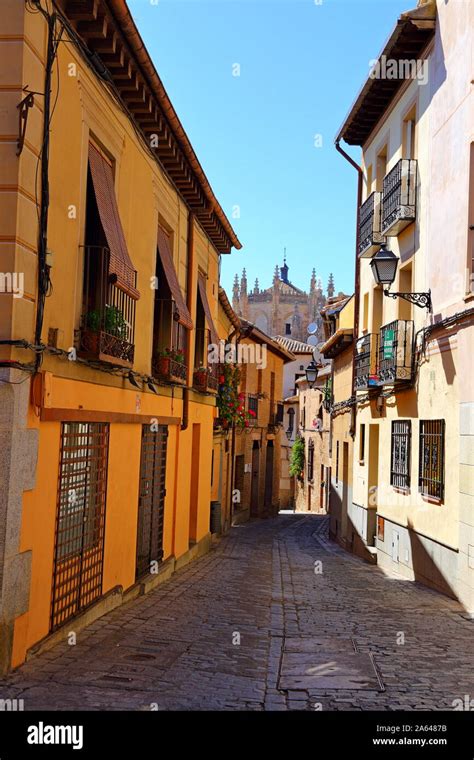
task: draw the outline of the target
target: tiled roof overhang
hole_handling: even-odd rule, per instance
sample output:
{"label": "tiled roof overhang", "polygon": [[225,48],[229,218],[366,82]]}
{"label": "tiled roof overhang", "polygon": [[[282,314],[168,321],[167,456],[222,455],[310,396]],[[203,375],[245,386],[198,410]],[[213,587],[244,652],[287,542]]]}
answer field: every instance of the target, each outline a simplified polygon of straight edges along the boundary
{"label": "tiled roof overhang", "polygon": [[226,315],[231,323],[236,329],[240,329],[241,325],[240,319],[233,309],[225,291],[221,286],[219,286],[218,297],[220,303]]}
{"label": "tiled roof overhang", "polygon": [[[336,144],[342,139],[350,145],[363,146],[402,85],[406,80],[402,78],[398,79],[373,78],[369,76],[357,97],[336,138]],[[378,58],[379,63],[384,55],[387,60],[405,60],[420,59],[424,50],[434,36],[436,21],[435,3],[428,3],[400,16],[393,31]]]}
{"label": "tiled roof overhang", "polygon": [[230,253],[232,246],[240,250],[241,244],[223,210],[217,200],[160,79],[131,15],[125,0],[56,0],[67,20],[84,43],[95,66],[103,64],[122,102],[149,145],[151,135],[158,135],[158,145],[152,149],[164,170],[189,208],[193,212],[212,243],[219,253]]}
{"label": "tiled roof overhang", "polygon": [[334,358],[338,355],[348,346],[353,342],[353,328],[341,328],[334,333],[320,348],[320,353],[327,358]]}

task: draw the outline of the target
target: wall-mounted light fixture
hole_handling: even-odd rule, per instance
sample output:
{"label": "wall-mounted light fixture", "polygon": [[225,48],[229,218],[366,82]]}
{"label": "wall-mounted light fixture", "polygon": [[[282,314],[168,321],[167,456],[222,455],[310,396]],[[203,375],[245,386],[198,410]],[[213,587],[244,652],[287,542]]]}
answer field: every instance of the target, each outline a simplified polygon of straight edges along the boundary
{"label": "wall-mounted light fixture", "polygon": [[412,293],[408,292],[390,292],[389,288],[394,282],[397,270],[399,260],[395,254],[383,246],[372,259],[370,264],[375,281],[377,285],[387,286],[383,291],[384,295],[393,298],[401,298],[409,302],[422,308],[426,308],[430,311],[432,310],[431,291],[425,292],[416,292]]}

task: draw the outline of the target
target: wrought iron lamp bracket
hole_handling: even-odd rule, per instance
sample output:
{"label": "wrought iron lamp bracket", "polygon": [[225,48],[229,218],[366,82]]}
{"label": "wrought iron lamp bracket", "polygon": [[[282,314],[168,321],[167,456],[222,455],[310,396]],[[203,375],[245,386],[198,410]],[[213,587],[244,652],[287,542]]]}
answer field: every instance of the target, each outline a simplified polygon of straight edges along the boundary
{"label": "wrought iron lamp bracket", "polygon": [[383,290],[384,295],[393,298],[399,297],[421,308],[427,308],[431,312],[432,308],[431,291],[425,292],[406,293],[400,292],[392,292],[388,289]]}

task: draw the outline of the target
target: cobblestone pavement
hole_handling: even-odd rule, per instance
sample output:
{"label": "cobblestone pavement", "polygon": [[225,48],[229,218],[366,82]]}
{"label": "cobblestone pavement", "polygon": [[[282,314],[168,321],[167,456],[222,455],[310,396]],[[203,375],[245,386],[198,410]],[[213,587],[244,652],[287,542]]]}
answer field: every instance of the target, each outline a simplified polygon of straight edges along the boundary
{"label": "cobblestone pavement", "polygon": [[453,700],[474,694],[474,623],[464,618],[456,602],[398,576],[388,577],[377,568],[349,555],[326,539],[327,519],[311,515],[281,515],[274,519],[250,523],[236,528],[204,557],[187,566],[156,590],[116,610],[78,634],[76,646],[63,643],[30,661],[0,683],[0,698],[23,698],[26,710],[47,709],[154,709],[347,710],[452,709]]}

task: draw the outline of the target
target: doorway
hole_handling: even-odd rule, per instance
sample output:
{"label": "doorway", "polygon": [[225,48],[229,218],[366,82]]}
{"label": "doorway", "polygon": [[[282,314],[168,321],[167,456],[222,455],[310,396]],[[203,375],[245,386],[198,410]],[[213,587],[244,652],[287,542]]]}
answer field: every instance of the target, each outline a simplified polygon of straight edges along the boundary
{"label": "doorway", "polygon": [[252,451],[251,480],[251,488],[250,511],[250,515],[258,515],[259,490],[259,471],[260,449],[258,441],[254,441]]}
{"label": "doorway", "polygon": [[377,509],[378,499],[378,480],[379,458],[379,424],[369,424],[369,458],[367,488],[367,516],[366,537],[367,545],[373,546],[375,542],[375,517]]}
{"label": "doorway", "polygon": [[274,449],[273,440],[267,441],[266,454],[265,485],[264,496],[264,507],[271,507],[273,498],[273,485],[274,463]]}
{"label": "doorway", "polygon": [[142,432],[139,491],[137,542],[136,563],[136,575],[137,579],[150,572],[152,563],[161,561],[163,555],[163,540],[166,467],[167,446],[168,430],[167,426],[159,425],[157,431],[151,431],[150,425],[142,425]]}

